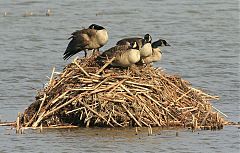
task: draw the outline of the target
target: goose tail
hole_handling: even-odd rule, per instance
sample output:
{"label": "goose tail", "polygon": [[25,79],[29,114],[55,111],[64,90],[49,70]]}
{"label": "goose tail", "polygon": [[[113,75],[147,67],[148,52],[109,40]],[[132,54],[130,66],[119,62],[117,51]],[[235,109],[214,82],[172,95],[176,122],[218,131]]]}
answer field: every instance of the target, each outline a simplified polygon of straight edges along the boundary
{"label": "goose tail", "polygon": [[66,60],[67,60],[74,55],[79,52],[79,50],[73,38],[69,43],[63,55],[63,59]]}

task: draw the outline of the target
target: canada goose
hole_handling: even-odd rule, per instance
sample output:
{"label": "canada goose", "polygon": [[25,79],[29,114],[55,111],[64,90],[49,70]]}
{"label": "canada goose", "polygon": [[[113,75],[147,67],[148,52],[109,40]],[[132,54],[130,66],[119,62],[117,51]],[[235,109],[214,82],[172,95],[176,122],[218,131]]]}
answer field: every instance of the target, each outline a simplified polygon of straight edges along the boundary
{"label": "canada goose", "polygon": [[167,46],[171,46],[165,41],[167,40],[160,39],[152,43],[152,55],[144,58],[143,57],[142,61],[144,64],[148,64],[153,62],[160,61],[162,56],[162,53],[159,47]]}
{"label": "canada goose", "polygon": [[46,16],[48,16],[52,15],[52,13],[50,9],[47,9],[46,14]]}
{"label": "canada goose", "polygon": [[102,59],[110,59],[114,57],[116,57],[115,58],[112,63],[113,66],[129,67],[130,66],[138,62],[139,62],[140,58],[140,51],[138,49],[138,44],[135,42],[131,42],[130,45],[126,44],[127,45],[117,45],[103,52],[99,57]]}
{"label": "canada goose", "polygon": [[8,12],[4,12],[3,16],[6,17],[8,14]]}
{"label": "canada goose", "polygon": [[65,60],[70,58],[70,57],[83,50],[85,53],[85,58],[87,55],[87,50],[96,49],[98,49],[105,45],[108,41],[108,34],[106,29],[100,25],[92,24],[86,29],[78,30],[72,33],[72,36],[68,39],[72,39],[71,40],[68,45],[66,51],[65,50],[63,59]]}
{"label": "canada goose", "polygon": [[34,12],[30,12],[26,11],[24,15],[23,16],[23,17],[27,17],[35,15],[32,13]]}
{"label": "canada goose", "polygon": [[137,42],[138,46],[139,46],[141,58],[144,57],[150,56],[152,53],[152,49],[151,45],[152,37],[148,34],[147,33],[144,37],[144,38],[135,37],[131,38],[126,38],[118,41],[117,44],[118,45],[120,45],[129,44],[129,43],[134,41]]}

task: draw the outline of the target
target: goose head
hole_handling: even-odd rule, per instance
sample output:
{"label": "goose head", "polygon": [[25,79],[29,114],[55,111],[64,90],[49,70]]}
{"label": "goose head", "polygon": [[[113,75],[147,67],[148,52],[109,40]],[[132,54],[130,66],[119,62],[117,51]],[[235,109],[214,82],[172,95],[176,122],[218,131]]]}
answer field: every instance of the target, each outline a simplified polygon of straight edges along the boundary
{"label": "goose head", "polygon": [[144,39],[145,43],[151,43],[152,39],[151,35],[149,34],[145,34]]}
{"label": "goose head", "polygon": [[50,16],[51,14],[51,10],[49,9],[47,9],[46,16]]}
{"label": "goose head", "polygon": [[170,46],[170,44],[168,44],[166,40],[162,39],[160,39],[152,43],[152,48],[164,47],[165,46]]}
{"label": "goose head", "polygon": [[105,28],[99,25],[95,24],[91,24],[89,27],[89,29],[101,30],[105,29]]}

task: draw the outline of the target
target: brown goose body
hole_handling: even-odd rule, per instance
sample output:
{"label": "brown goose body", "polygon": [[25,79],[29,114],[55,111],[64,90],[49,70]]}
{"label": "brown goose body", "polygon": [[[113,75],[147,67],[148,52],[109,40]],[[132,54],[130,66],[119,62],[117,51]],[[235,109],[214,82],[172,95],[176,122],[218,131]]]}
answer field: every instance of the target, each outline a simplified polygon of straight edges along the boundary
{"label": "brown goose body", "polygon": [[148,64],[154,62],[160,61],[162,57],[162,53],[160,49],[161,48],[153,48],[152,51],[152,55],[144,58],[143,57],[142,61],[144,64]]}
{"label": "brown goose body", "polygon": [[117,45],[129,45],[131,43],[136,42],[139,47],[140,53],[141,58],[143,58],[151,55],[152,54],[152,50],[151,41],[152,39],[150,35],[148,34],[147,34],[143,37],[145,38],[135,37],[129,38],[125,38],[121,40],[120,39],[117,43]]}
{"label": "brown goose body", "polygon": [[152,43],[152,55],[151,55],[147,57],[142,58],[142,61],[141,62],[145,64],[151,64],[149,63],[160,61],[162,57],[162,53],[160,48],[158,47],[171,46],[165,41],[167,40],[160,39]]}
{"label": "brown goose body", "polygon": [[82,51],[84,51],[86,57],[86,50],[97,49],[98,49],[105,45],[108,41],[108,34],[106,29],[100,26],[93,24],[95,26],[89,26],[89,28],[80,30],[78,30],[72,33],[72,36],[68,39],[71,39],[64,54],[64,59],[67,59],[79,52]]}
{"label": "brown goose body", "polygon": [[[101,56],[104,59],[110,59],[114,57],[115,57],[114,61],[112,63],[113,66],[128,67],[138,62],[139,62],[140,58],[140,51],[133,46],[129,45],[117,45],[103,52]],[[138,45],[136,44],[135,44],[136,46]]]}

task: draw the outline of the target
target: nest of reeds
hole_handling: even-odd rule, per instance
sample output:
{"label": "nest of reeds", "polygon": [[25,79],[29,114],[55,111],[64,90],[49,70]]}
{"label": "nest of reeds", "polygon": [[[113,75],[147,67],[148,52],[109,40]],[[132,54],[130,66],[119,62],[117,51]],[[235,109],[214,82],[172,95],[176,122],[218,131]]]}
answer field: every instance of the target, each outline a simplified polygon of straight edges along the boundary
{"label": "nest of reeds", "polygon": [[95,62],[96,57],[92,57],[83,59],[75,59],[71,64],[67,65],[61,73],[57,73],[53,70],[49,83],[45,88],[39,91],[36,97],[36,101],[29,106],[23,114],[21,122],[24,127],[31,127],[59,125],[73,125],[89,127],[97,126],[100,127],[127,127],[131,126],[136,127],[152,127],[156,126],[161,127],[174,127],[176,126],[198,128],[222,128],[224,123],[223,117],[213,107],[210,103],[211,100],[218,99],[218,97],[209,95],[200,90],[193,88],[190,83],[180,78],[179,76],[166,74],[162,69],[151,66],[135,66],[126,69],[113,67],[109,66],[110,61],[103,66]]}

